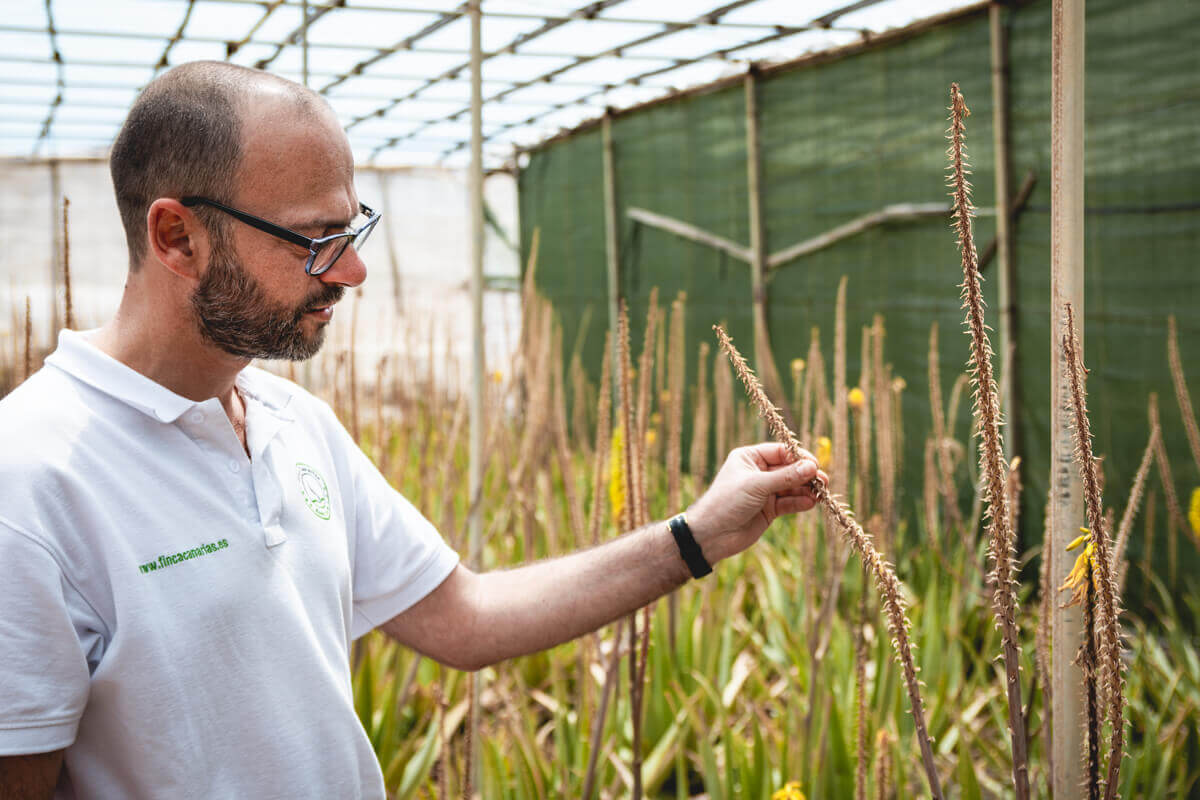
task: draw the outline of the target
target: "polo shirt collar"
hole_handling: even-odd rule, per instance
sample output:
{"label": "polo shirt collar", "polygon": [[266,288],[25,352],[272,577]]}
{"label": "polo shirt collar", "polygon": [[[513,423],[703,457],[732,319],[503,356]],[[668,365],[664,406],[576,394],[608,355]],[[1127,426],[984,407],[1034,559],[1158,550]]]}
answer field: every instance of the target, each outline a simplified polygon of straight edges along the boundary
{"label": "polo shirt collar", "polygon": [[[46,363],[163,423],[174,423],[197,402],[173,392],[100,350],[88,340],[96,331],[78,332],[64,329],[60,332],[57,349],[46,359]],[[255,374],[255,370],[247,369],[238,374],[236,384],[239,390],[253,398],[281,419],[291,419],[285,409],[292,396],[284,388],[272,385]]]}

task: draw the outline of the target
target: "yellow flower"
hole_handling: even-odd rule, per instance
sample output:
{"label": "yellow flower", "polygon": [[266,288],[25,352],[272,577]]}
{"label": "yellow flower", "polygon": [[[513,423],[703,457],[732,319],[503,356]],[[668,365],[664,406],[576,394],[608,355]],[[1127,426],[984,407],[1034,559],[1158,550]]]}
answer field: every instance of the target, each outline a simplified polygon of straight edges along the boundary
{"label": "yellow flower", "polygon": [[1193,490],[1191,497],[1188,518],[1194,534],[1200,538],[1200,486]]}
{"label": "yellow flower", "polygon": [[819,465],[823,468],[827,468],[831,465],[832,445],[831,440],[827,437],[823,436],[819,438],[817,448],[815,455]]}
{"label": "yellow flower", "polygon": [[609,497],[613,521],[620,527],[622,517],[626,503],[625,488],[624,453],[623,431],[621,425],[614,428],[611,442],[609,478]]}
{"label": "yellow flower", "polygon": [[1094,552],[1094,545],[1091,539],[1090,529],[1081,527],[1082,535],[1074,540],[1065,548],[1069,551],[1077,548],[1086,542],[1086,546],[1080,554],[1067,578],[1059,588],[1059,591],[1072,589],[1072,596],[1067,606],[1075,605],[1083,601],[1089,580],[1094,584],[1094,571],[1095,567]]}
{"label": "yellow flower", "polygon": [[895,377],[892,382],[892,390],[897,393],[901,392],[905,389],[907,385],[905,380],[901,377]]}
{"label": "yellow flower", "polygon": [[497,370],[492,373],[492,378],[493,382],[499,384],[503,382],[504,376],[502,371]]}
{"label": "yellow flower", "polygon": [[863,407],[865,403],[865,395],[861,388],[857,387],[852,387],[848,393],[848,402],[850,407],[857,410]]}
{"label": "yellow flower", "polygon": [[805,369],[806,363],[803,358],[796,358],[791,361],[791,369],[794,375],[799,375]]}
{"label": "yellow flower", "polygon": [[804,793],[800,790],[800,781],[789,781],[781,788],[772,794],[771,800],[806,800]]}
{"label": "yellow flower", "polygon": [[649,448],[655,444],[657,437],[656,431],[653,427],[646,430],[645,439],[645,445]]}
{"label": "yellow flower", "polygon": [[654,412],[650,414],[649,422],[651,426],[657,426],[661,424],[661,414],[658,412]]}

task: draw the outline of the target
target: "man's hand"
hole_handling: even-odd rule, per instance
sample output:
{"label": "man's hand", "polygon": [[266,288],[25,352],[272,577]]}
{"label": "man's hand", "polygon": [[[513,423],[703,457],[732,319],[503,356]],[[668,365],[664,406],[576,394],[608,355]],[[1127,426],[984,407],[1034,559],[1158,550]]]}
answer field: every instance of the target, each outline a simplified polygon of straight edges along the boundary
{"label": "man's hand", "polygon": [[777,443],[765,443],[733,449],[707,491],[686,512],[688,524],[708,561],[712,564],[743,551],[759,539],[770,523],[779,515],[811,510],[816,503],[811,484],[815,477],[827,482],[829,477],[819,470],[817,459],[805,450],[800,460],[794,460],[785,446]]}

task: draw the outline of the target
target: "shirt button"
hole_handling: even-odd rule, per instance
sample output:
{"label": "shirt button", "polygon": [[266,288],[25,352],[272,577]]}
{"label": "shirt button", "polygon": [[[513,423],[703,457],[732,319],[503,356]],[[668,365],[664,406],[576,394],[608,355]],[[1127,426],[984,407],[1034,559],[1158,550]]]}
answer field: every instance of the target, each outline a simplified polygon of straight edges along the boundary
{"label": "shirt button", "polygon": [[195,424],[199,424],[204,422],[205,416],[203,412],[199,411],[193,411],[189,416],[189,421]]}
{"label": "shirt button", "polygon": [[240,471],[241,467],[237,460],[231,459],[228,465],[231,472],[236,473]]}

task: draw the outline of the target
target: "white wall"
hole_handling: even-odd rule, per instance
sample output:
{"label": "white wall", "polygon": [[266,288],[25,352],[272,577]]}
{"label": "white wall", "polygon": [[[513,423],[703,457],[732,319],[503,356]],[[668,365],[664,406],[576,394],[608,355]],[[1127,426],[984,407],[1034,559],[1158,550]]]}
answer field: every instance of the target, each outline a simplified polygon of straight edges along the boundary
{"label": "white wall", "polygon": [[[462,171],[431,168],[379,170],[359,169],[356,184],[361,200],[386,214],[363,251],[369,270],[359,309],[358,349],[363,365],[373,363],[377,354],[435,337],[433,352],[461,373],[469,365],[470,335],[468,282],[470,269],[469,220],[466,174]],[[61,206],[52,195],[51,167],[47,164],[0,159],[0,333],[0,341],[12,336],[14,318],[23,314],[25,295],[32,297],[35,337],[48,346],[55,305],[61,309],[61,261],[56,251],[55,230],[61,227]],[[70,258],[76,327],[95,327],[111,316],[119,301],[127,265],[126,250],[106,161],[69,161],[58,164],[62,193],[70,199]],[[515,294],[492,292],[484,298],[489,362],[503,370],[519,324],[519,303]],[[513,243],[518,240],[516,183],[509,175],[495,175],[486,180],[486,201]],[[485,274],[517,276],[518,257],[491,229],[486,233]],[[346,346],[352,309],[349,296],[335,315],[329,349]],[[397,317],[393,296],[392,261],[400,278],[401,312]]]}

